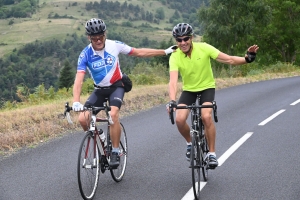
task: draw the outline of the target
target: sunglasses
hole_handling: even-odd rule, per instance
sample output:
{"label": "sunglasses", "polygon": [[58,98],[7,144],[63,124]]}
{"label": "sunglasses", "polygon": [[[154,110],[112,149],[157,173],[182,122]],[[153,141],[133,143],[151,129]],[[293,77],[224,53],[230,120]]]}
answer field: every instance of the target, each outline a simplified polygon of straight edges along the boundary
{"label": "sunglasses", "polygon": [[92,36],[90,37],[93,42],[97,42],[98,40],[103,41],[105,37],[105,35],[101,35],[99,36]]}
{"label": "sunglasses", "polygon": [[186,42],[190,39],[189,35],[188,37],[182,38],[176,38],[176,41],[180,43],[181,42],[183,41]]}

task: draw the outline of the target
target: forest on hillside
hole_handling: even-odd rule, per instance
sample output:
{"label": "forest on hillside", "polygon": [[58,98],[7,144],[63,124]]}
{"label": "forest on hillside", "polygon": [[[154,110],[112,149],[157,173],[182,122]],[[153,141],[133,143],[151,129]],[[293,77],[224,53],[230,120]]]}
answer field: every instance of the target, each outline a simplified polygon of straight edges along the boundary
{"label": "forest on hillside", "polygon": [[[79,54],[88,43],[86,36],[78,36],[74,34],[64,41],[60,41],[56,39],[42,42],[37,40],[35,43],[29,43],[19,50],[16,50],[8,57],[0,59],[0,69],[2,72],[0,75],[0,95],[3,102],[6,100],[20,100],[16,94],[17,85],[23,85],[30,89],[34,93],[34,88],[43,83],[46,89],[52,86],[57,89],[58,87],[58,78],[65,62],[68,61],[72,67],[74,73],[75,72],[78,56]],[[121,65],[124,72],[130,73],[130,68],[134,67],[139,62],[145,61],[148,62],[152,60],[154,63],[158,58],[136,58],[123,55],[120,55]],[[163,43],[159,44],[155,41],[150,41],[145,37],[140,40],[138,47],[146,47],[144,46],[152,47],[160,45],[164,46],[160,48],[166,48],[172,44]],[[121,34],[111,34],[110,39],[114,40],[127,41],[129,40],[128,36],[124,36]]]}
{"label": "forest on hillside", "polygon": [[39,0],[21,0],[17,1],[13,0],[0,0],[0,19],[12,18],[13,17],[22,18],[31,17],[32,14],[36,12],[36,9],[38,5]]}

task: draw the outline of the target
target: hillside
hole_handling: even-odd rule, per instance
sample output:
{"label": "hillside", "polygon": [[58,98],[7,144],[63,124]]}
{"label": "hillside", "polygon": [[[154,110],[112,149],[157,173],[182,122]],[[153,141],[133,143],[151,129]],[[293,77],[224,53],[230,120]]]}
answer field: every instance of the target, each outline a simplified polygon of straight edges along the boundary
{"label": "hillside", "polygon": [[[81,0],[76,1],[60,0],[40,0],[36,13],[33,13],[30,18],[12,18],[0,19],[0,56],[6,55],[12,52],[14,48],[18,49],[25,44],[39,40],[44,41],[52,38],[63,39],[68,35],[75,34],[80,35],[84,34],[83,24],[89,19],[93,17],[99,17],[105,20],[108,26],[109,30],[113,30],[116,32],[126,33],[138,37],[147,37],[151,40],[161,41],[167,38],[161,37],[164,36],[170,39],[170,31],[176,23],[182,21],[195,22],[195,28],[197,31],[197,25],[196,9],[192,9],[193,13],[188,10],[179,11],[179,8],[182,8],[180,1],[172,0],[153,1],[139,0],[121,1],[107,0],[109,1],[102,0],[97,2],[107,5],[103,9],[99,9],[93,4],[94,9],[87,10],[87,4],[91,4],[93,1]],[[202,0],[189,0],[184,4],[189,4],[188,8],[199,8]],[[124,11],[114,11],[116,7],[116,1],[120,7],[126,2],[128,9]],[[142,19],[142,15],[148,12],[152,14],[152,21]],[[163,20],[154,16],[163,10]],[[139,11],[134,10],[138,5]],[[173,16],[176,11],[177,15]],[[176,7],[177,9],[171,8]]]}
{"label": "hillside", "polygon": [[[1,95],[0,107],[7,101],[11,101],[20,100],[16,94],[19,86],[25,88],[29,93],[33,93],[39,85],[43,84],[47,89],[51,87],[57,89],[60,72],[67,60],[75,72],[78,56],[81,51],[88,43],[84,29],[84,23],[91,18],[96,17],[104,19],[107,25],[108,39],[119,40],[136,47],[166,48],[175,43],[174,42],[171,35],[172,28],[179,22],[188,22],[194,25],[196,36],[195,40],[199,40],[200,29],[198,25],[197,10],[204,1],[194,0],[186,0],[184,3],[178,0],[164,0],[156,1],[136,0],[124,1],[102,0],[97,2],[93,2],[84,0],[75,1],[29,0],[21,0],[16,3],[8,0],[6,1],[0,0],[0,69],[2,73],[0,75],[0,97]],[[139,63],[144,62],[155,61],[153,57],[145,59],[130,57],[121,55],[120,58],[122,65],[122,69],[127,73]],[[189,6],[183,9],[183,4]],[[12,17],[14,16],[27,16],[25,17]]]}

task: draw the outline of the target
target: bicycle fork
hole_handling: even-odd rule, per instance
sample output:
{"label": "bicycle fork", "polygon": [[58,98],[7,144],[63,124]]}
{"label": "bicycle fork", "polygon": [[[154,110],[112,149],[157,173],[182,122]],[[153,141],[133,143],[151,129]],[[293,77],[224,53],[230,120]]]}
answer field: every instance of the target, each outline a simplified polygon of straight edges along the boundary
{"label": "bicycle fork", "polygon": [[[96,168],[97,166],[97,153],[99,152],[96,152],[96,140],[92,140],[94,141],[93,144],[91,144],[91,138],[95,136],[92,136],[88,138],[87,143],[85,150],[85,155],[83,161],[82,167],[88,169]],[[92,146],[95,148],[91,148],[94,150],[93,155],[93,160],[91,164],[88,164],[87,161],[89,159],[88,157],[90,149],[90,145],[94,145]]]}
{"label": "bicycle fork", "polygon": [[[105,159],[105,156],[104,156],[106,152],[104,145],[104,144],[100,139],[98,135],[99,134],[91,133],[91,136],[88,138],[86,147],[85,152],[85,154],[82,166],[84,168],[90,169],[95,168],[97,168],[97,162],[99,162]],[[89,156],[89,151],[93,151],[92,154],[93,155],[92,162],[91,164],[88,164]],[[100,149],[99,147],[100,155],[102,155],[100,159],[99,155],[99,153],[97,150],[97,142],[101,147]],[[93,138],[92,142],[91,143],[91,138]],[[92,148],[90,148],[90,145],[92,145]],[[99,160],[99,161],[97,159],[98,156]]]}

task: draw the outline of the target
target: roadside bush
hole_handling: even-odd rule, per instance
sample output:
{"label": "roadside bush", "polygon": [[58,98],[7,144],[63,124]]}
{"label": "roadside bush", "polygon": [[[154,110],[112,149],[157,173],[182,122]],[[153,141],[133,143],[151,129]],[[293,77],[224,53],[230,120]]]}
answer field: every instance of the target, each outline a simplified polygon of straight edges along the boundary
{"label": "roadside bush", "polygon": [[278,63],[268,66],[267,71],[267,72],[274,73],[281,73],[294,71],[298,69],[300,69],[295,66],[295,65],[289,63],[285,63],[279,62]]}
{"label": "roadside bush", "polygon": [[87,78],[83,83],[82,88],[82,94],[90,94],[94,89],[94,83],[92,79],[91,78]]}
{"label": "roadside bush", "polygon": [[131,74],[129,76],[133,82],[133,84],[142,85],[151,85],[156,84],[167,83],[169,80],[168,70],[167,70],[166,66],[163,65],[159,63],[152,63],[152,65],[148,63],[144,62],[143,62],[136,65],[131,72]]}

